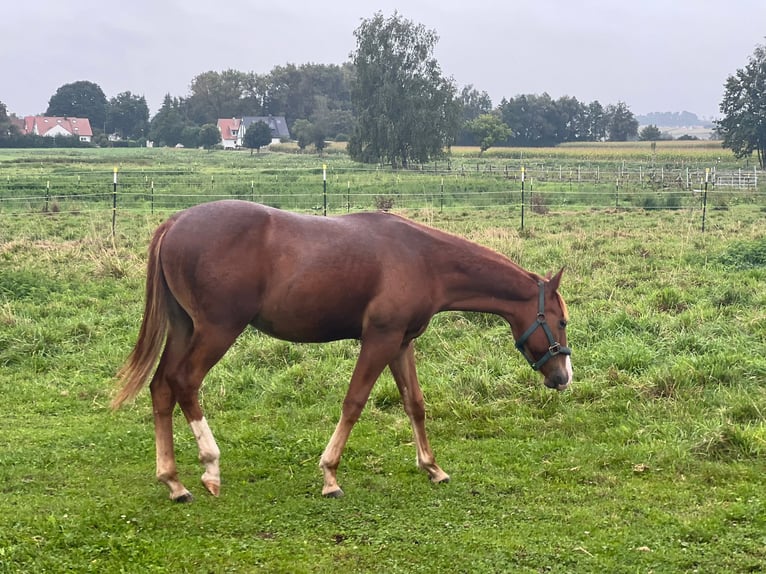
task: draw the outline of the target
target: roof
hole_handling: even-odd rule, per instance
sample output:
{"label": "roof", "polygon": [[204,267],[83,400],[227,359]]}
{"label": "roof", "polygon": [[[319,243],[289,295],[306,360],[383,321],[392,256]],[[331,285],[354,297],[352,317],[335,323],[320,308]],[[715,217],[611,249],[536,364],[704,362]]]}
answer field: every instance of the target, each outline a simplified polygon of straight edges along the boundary
{"label": "roof", "polygon": [[75,136],[85,136],[92,137],[93,133],[88,118],[48,116],[26,116],[24,119],[24,133],[35,133],[44,137],[50,131],[58,127]]}
{"label": "roof", "polygon": [[237,133],[240,126],[241,120],[237,118],[225,118],[221,119],[218,119],[217,124],[222,136],[222,140],[231,140],[233,141],[237,139]]}
{"label": "roof", "polygon": [[284,138],[289,139],[290,135],[285,118],[282,116],[247,116],[242,119],[241,127],[246,131],[251,124],[259,122],[259,121],[267,124],[271,130],[273,138]]}

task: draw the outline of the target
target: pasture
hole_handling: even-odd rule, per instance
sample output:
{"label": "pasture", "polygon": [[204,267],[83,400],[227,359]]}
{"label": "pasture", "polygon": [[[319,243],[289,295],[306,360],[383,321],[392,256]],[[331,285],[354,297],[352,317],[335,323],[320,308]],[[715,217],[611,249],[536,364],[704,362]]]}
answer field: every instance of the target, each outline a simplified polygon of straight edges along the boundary
{"label": "pasture", "polygon": [[[143,307],[146,248],[153,229],[173,208],[218,194],[191,187],[190,196],[152,205],[146,196],[125,199],[112,234],[109,186],[114,163],[126,174],[141,164],[154,174],[165,168],[169,186],[183,171],[206,183],[226,169],[247,182],[249,162],[270,163],[260,182],[264,194],[294,169],[307,170],[317,191],[303,209],[321,207],[321,168],[275,154],[254,157],[191,151],[175,156],[128,150],[102,150],[37,157],[0,155],[0,193],[18,200],[0,207],[0,483],[0,572],[696,572],[755,572],[766,563],[766,500],[763,489],[766,454],[766,243],[764,200],[756,190],[711,201],[704,235],[700,230],[700,205],[686,193],[681,203],[662,210],[633,198],[594,207],[599,187],[572,203],[566,185],[552,191],[546,210],[531,211],[524,230],[519,229],[517,204],[472,205],[455,195],[443,209],[437,200],[441,175],[413,180],[432,200],[393,206],[404,215],[482,243],[540,274],[567,265],[560,291],[569,305],[574,383],[565,393],[551,392],[515,349],[508,326],[494,316],[465,313],[438,314],[416,344],[419,376],[426,399],[428,433],[438,461],[453,481],[435,486],[415,466],[411,430],[390,375],[383,375],[348,443],[338,474],[347,496],[336,500],[322,498],[318,459],[334,427],[358,350],[356,341],[294,346],[248,330],[210,374],[202,390],[203,408],[221,449],[222,490],[219,499],[205,494],[194,440],[180,413],[174,422],[179,471],[196,498],[191,504],[173,504],[154,476],[154,445],[149,392],[115,413],[109,409],[115,373],[134,344]],[[17,194],[8,181],[45,182],[56,170],[63,176],[58,198]],[[372,172],[355,180],[370,198],[390,195],[398,175]],[[75,180],[89,171],[107,179],[105,196],[97,200],[76,196]],[[515,178],[474,178],[469,184],[502,194],[519,189]],[[348,160],[326,157],[332,177]],[[337,200],[330,211],[343,212],[341,176]],[[705,167],[709,159],[687,160]]]}

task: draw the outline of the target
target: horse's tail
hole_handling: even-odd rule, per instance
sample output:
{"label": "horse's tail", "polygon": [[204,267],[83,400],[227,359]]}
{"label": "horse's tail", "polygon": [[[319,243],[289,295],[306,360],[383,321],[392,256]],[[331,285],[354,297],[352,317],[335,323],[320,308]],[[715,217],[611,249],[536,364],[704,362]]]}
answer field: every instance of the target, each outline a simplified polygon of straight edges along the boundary
{"label": "horse's tail", "polygon": [[118,379],[123,384],[111,403],[113,409],[119,408],[125,401],[133,399],[145,384],[161,352],[168,329],[168,299],[171,295],[164,277],[160,259],[160,248],[165,235],[172,225],[173,220],[167,220],[155,232],[149,247],[148,258],[144,315],[136,344],[128,358],[117,374]]}

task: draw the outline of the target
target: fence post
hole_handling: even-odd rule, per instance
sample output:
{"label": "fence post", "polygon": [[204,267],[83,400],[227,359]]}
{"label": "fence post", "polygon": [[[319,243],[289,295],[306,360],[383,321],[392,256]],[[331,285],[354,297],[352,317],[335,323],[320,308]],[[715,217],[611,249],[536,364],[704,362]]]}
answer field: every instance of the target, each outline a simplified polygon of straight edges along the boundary
{"label": "fence post", "polygon": [[116,219],[117,199],[117,179],[118,167],[114,165],[113,176],[113,191],[112,220],[112,239],[115,235]]}
{"label": "fence post", "polygon": [[45,209],[46,214],[49,210],[50,190],[50,180],[47,180],[46,183],[45,207]]}
{"label": "fence post", "polygon": [[323,170],[323,215],[326,216],[327,214],[327,192],[326,169],[326,164],[323,164],[322,168]]}
{"label": "fence post", "polygon": [[701,230],[703,234],[705,231],[706,212],[707,198],[708,184],[710,172],[710,168],[706,168],[705,173],[705,180],[703,196],[703,206],[702,223]]}
{"label": "fence post", "polygon": [[444,179],[442,176],[441,180],[440,191],[440,213],[443,212],[444,202]]}
{"label": "fence post", "polygon": [[523,232],[524,228],[525,203],[525,168],[523,165],[521,168],[521,229]]}

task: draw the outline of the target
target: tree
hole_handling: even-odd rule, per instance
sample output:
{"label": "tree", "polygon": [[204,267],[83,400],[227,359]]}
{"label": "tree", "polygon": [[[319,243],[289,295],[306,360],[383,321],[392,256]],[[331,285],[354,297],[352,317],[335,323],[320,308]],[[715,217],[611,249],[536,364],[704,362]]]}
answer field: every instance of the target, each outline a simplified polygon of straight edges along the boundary
{"label": "tree", "polygon": [[183,147],[192,148],[197,148],[200,144],[200,128],[192,123],[188,123],[183,126],[181,133],[179,142]]}
{"label": "tree", "polygon": [[209,149],[216,145],[221,143],[221,133],[217,125],[211,124],[205,124],[200,128],[198,137],[199,139],[199,144],[206,149]]}
{"label": "tree", "polygon": [[[349,64],[343,66],[316,64],[305,64],[298,67],[293,64],[274,67],[267,77],[268,86],[268,113],[272,115],[283,115],[290,126],[298,119],[307,119],[316,124],[319,115],[326,116],[337,114],[337,119],[347,118],[351,108],[350,81],[352,70]],[[348,134],[349,125],[339,128]]]}
{"label": "tree", "polygon": [[723,137],[722,147],[731,149],[737,158],[748,157],[753,151],[757,151],[757,159],[761,168],[766,168],[766,46],[758,45],[744,68],[738,69],[733,76],[729,76],[725,84],[725,93],[719,108],[724,117],[717,122],[718,130]]}
{"label": "tree", "polygon": [[253,149],[260,151],[261,147],[269,144],[272,139],[271,130],[267,124],[262,121],[258,121],[251,124],[247,129],[244,135],[243,142],[244,146],[250,149],[252,154]]}
{"label": "tree", "polygon": [[605,141],[607,132],[607,120],[606,113],[601,103],[597,99],[586,106],[585,113],[585,124],[586,133],[585,137],[586,141]]}
{"label": "tree", "polygon": [[492,110],[492,104],[491,99],[486,91],[480,92],[470,84],[462,88],[458,99],[461,106],[461,118],[462,116],[461,128],[458,134],[456,142],[459,145],[477,145],[477,141],[475,135],[469,130],[469,123],[481,115],[490,113]]}
{"label": "tree", "polygon": [[611,141],[626,141],[637,136],[638,130],[638,122],[632,113],[624,102],[619,102],[615,105],[611,105],[607,106],[606,111],[608,138]]}
{"label": "tree", "polygon": [[12,123],[10,118],[7,113],[6,105],[2,102],[0,102],[0,139],[9,139],[16,134],[17,130],[16,126]]}
{"label": "tree", "polygon": [[145,97],[134,95],[129,91],[125,91],[110,99],[107,111],[107,130],[117,133],[126,138],[132,138],[147,137],[149,125],[149,110]]}
{"label": "tree", "polygon": [[644,141],[656,141],[662,138],[662,133],[660,129],[655,125],[649,125],[642,128],[639,133],[639,140]]}
{"label": "tree", "polygon": [[63,116],[85,118],[89,119],[92,128],[101,130],[105,127],[106,113],[108,103],[103,91],[97,84],[89,81],[78,81],[62,85],[50,99],[45,115],[52,116]]}
{"label": "tree", "polygon": [[296,138],[298,147],[302,152],[310,144],[313,136],[313,124],[309,121],[305,119],[299,119],[294,122],[291,132],[293,136]]}
{"label": "tree", "polygon": [[450,146],[454,140],[460,123],[460,107],[452,80],[443,77],[438,63],[432,54],[438,38],[435,32],[402,17],[397,12],[387,19],[378,11],[371,19],[364,19],[354,33],[357,46],[352,58],[356,74],[352,84],[352,100],[356,114],[356,124],[349,140],[348,150],[352,159],[369,163],[384,162],[405,167],[412,161],[424,163],[443,154],[445,146]]}
{"label": "tree", "polygon": [[174,146],[182,141],[182,135],[187,123],[181,112],[181,101],[166,94],[160,109],[151,121],[149,133],[150,139],[155,141],[162,146]]}
{"label": "tree", "polygon": [[556,138],[558,142],[568,142],[585,141],[587,137],[587,124],[585,106],[574,97],[563,96],[554,102],[553,106],[555,118],[554,122],[555,128]]}
{"label": "tree", "polygon": [[546,92],[541,95],[531,94],[517,96],[509,100],[503,99],[498,109],[502,120],[512,131],[511,144],[521,146],[553,146],[560,142],[557,127],[560,123],[555,102]]}
{"label": "tree", "polygon": [[489,113],[481,115],[467,123],[467,129],[475,135],[479,143],[481,153],[500,142],[503,142],[510,137],[511,131],[496,114]]}
{"label": "tree", "polygon": [[253,111],[244,106],[244,94],[249,83],[247,74],[230,69],[222,72],[209,71],[196,76],[191,83],[191,93],[186,102],[188,116],[190,120],[199,125],[211,123],[215,124],[219,118],[225,118],[240,117],[244,115],[251,115]]}
{"label": "tree", "polygon": [[489,114],[492,110],[492,102],[490,97],[486,91],[480,92],[470,84],[462,88],[459,98],[461,106],[463,121],[470,121],[484,114]]}

